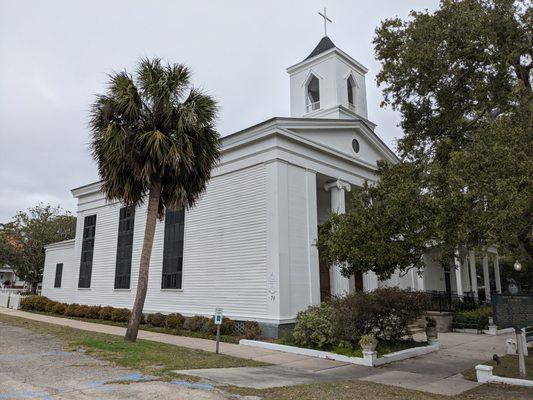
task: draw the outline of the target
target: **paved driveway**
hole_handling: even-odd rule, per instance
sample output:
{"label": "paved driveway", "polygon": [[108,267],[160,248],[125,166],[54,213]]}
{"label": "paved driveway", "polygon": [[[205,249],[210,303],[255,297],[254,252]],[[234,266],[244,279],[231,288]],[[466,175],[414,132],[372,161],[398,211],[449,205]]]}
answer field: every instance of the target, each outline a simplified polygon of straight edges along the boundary
{"label": "paved driveway", "polygon": [[[182,381],[165,382],[155,381],[132,370],[113,366],[107,363],[93,358],[81,352],[64,352],[60,341],[50,336],[37,334],[25,329],[0,323],[0,399],[114,399],[149,399],[218,400],[235,398],[207,384],[192,384]],[[117,381],[134,383],[126,384],[112,383]]]}

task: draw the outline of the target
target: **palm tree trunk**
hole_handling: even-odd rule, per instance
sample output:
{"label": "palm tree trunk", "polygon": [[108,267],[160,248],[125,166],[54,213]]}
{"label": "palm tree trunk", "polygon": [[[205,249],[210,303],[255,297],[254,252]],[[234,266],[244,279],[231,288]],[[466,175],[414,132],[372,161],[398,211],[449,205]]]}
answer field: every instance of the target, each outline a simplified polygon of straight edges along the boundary
{"label": "palm tree trunk", "polygon": [[150,189],[148,203],[145,232],[144,237],[139,269],[139,275],[136,296],[130,319],[128,325],[124,340],[130,342],[135,342],[137,338],[138,332],[147,291],[149,271],[149,267],[154,238],[155,228],[158,212],[159,201],[161,193],[161,183],[154,183]]}

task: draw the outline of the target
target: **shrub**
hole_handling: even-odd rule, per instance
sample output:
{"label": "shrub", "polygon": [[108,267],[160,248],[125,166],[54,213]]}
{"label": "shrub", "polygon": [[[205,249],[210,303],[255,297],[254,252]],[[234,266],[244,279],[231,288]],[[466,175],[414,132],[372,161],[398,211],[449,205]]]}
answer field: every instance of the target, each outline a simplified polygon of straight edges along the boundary
{"label": "shrub", "polygon": [[184,324],[185,319],[181,314],[177,313],[172,313],[174,314],[170,314],[165,317],[165,326],[170,329],[182,329]]}
{"label": "shrub", "polygon": [[185,324],[185,328],[189,330],[197,332],[202,331],[203,328],[207,320],[209,320],[208,318],[201,316],[196,315],[186,320]]}
{"label": "shrub", "polygon": [[296,344],[312,348],[327,349],[342,343],[349,344],[354,350],[358,348],[360,338],[364,335],[373,335],[380,340],[394,342],[409,334],[408,325],[422,315],[427,305],[427,297],[424,293],[407,291],[396,288],[381,288],[369,293],[357,292],[330,301],[319,306],[314,306],[305,311],[298,314],[293,335]]}
{"label": "shrub", "polygon": [[259,323],[255,321],[244,321],[243,333],[246,339],[254,339],[258,338],[261,335]]}
{"label": "shrub", "polygon": [[64,314],[67,307],[67,304],[58,302],[53,306],[52,311],[55,314],[63,315]]}
{"label": "shrub", "polygon": [[27,297],[23,297],[21,300],[20,306],[22,310],[30,311],[34,310],[34,303],[37,296],[25,296]]}
{"label": "shrub", "polygon": [[114,308],[109,306],[101,307],[101,308],[99,312],[99,319],[106,320],[111,320],[112,316],[112,313]]}
{"label": "shrub", "polygon": [[75,303],[72,303],[67,305],[64,315],[67,316],[76,316],[77,312],[77,308],[79,307],[79,304]]}
{"label": "shrub", "polygon": [[482,330],[488,328],[489,318],[492,314],[492,308],[489,306],[482,306],[474,310],[466,311],[458,311],[454,313],[452,321],[453,327],[458,328],[468,328]]}
{"label": "shrub", "polygon": [[111,313],[111,321],[116,322],[128,322],[131,314],[130,310],[126,308],[113,308],[112,312]]}
{"label": "shrub", "polygon": [[326,350],[338,344],[338,340],[333,336],[333,319],[335,312],[331,302],[325,302],[318,306],[311,306],[306,310],[298,313],[294,330],[293,335],[294,340],[297,345]]}
{"label": "shrub", "polygon": [[366,346],[371,346],[375,344],[376,342],[376,340],[374,336],[372,335],[362,335],[359,341],[359,345],[363,348]]}
{"label": "shrub", "polygon": [[44,310],[45,312],[50,313],[51,313],[55,305],[59,303],[58,302],[50,300],[49,301],[45,303]]}
{"label": "shrub", "polygon": [[101,308],[101,306],[96,306],[92,305],[94,306],[88,306],[87,310],[86,311],[85,318],[94,319],[99,319],[99,315]]}
{"label": "shrub", "polygon": [[46,307],[52,300],[51,301],[48,297],[40,296],[35,296],[34,300],[33,301],[33,310],[38,311],[46,311]]}
{"label": "shrub", "polygon": [[161,327],[165,326],[165,315],[164,315],[160,313],[157,313],[153,314],[149,314],[147,318],[147,323],[155,327]]}
{"label": "shrub", "polygon": [[86,316],[89,312],[89,306],[85,305],[77,305],[73,310],[73,316],[80,318],[85,318]]}
{"label": "shrub", "polygon": [[[220,331],[222,335],[231,335],[234,333],[235,329],[235,321],[227,317],[223,317],[222,322],[220,326]],[[214,333],[216,333],[216,325],[215,328]]]}
{"label": "shrub", "polygon": [[214,322],[213,318],[205,318],[204,323],[202,327],[201,331],[208,334],[215,334],[217,329],[217,327],[215,323]]}

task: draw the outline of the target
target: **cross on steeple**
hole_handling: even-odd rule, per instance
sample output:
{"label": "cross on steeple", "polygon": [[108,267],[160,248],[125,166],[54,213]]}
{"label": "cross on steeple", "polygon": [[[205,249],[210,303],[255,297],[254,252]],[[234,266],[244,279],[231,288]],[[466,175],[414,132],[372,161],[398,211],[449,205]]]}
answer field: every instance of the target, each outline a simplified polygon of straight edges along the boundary
{"label": "cross on steeple", "polygon": [[324,30],[325,34],[323,35],[327,36],[327,22],[333,23],[332,22],[332,20],[328,18],[326,13],[326,9],[325,7],[323,13],[319,12],[318,13],[324,20]]}

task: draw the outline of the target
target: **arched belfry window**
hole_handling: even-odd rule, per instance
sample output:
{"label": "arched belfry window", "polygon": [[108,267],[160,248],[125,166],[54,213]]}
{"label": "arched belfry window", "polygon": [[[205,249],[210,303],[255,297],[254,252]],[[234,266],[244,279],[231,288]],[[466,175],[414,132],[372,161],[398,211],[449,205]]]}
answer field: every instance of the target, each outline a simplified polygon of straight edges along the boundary
{"label": "arched belfry window", "polygon": [[320,96],[319,81],[317,77],[313,75],[311,75],[308,80],[306,87],[306,106],[307,112],[311,112],[320,108]]}
{"label": "arched belfry window", "polygon": [[355,97],[356,85],[355,81],[351,75],[350,75],[346,81],[347,83],[347,89],[348,103],[351,108],[355,108]]}

